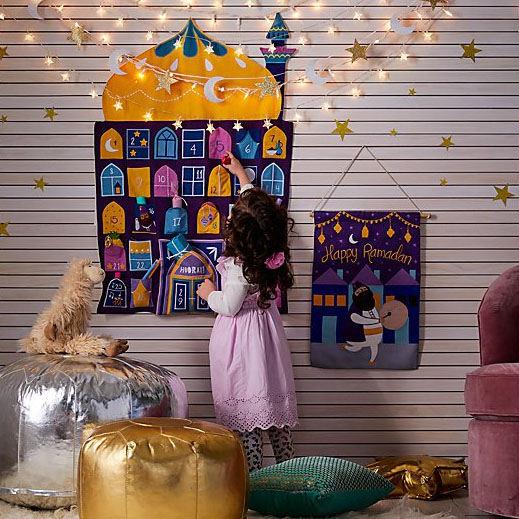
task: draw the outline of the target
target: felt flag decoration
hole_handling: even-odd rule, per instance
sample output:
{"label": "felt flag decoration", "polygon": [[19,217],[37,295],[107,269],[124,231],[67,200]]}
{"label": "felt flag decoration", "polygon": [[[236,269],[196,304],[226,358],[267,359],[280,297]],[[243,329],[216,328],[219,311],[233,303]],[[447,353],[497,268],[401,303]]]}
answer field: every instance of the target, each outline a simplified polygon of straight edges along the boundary
{"label": "felt flag decoration", "polygon": [[313,366],[328,368],[395,369],[416,369],[418,364],[420,278],[420,212],[316,211],[314,215],[315,221],[314,256],[312,279],[311,324],[311,362]]}

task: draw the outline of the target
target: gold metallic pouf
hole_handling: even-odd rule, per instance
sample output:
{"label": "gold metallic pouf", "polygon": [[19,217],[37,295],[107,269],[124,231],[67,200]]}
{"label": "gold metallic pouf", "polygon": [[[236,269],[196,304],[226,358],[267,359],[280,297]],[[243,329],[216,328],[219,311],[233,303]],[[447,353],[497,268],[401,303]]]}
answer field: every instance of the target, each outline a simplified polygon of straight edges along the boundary
{"label": "gold metallic pouf", "polygon": [[248,476],[247,462],[240,442],[233,432],[226,428],[209,422],[169,418],[145,418],[143,419],[117,421],[99,428],[86,440],[81,451],[79,466],[78,504],[80,519],[243,519],[247,512]]}

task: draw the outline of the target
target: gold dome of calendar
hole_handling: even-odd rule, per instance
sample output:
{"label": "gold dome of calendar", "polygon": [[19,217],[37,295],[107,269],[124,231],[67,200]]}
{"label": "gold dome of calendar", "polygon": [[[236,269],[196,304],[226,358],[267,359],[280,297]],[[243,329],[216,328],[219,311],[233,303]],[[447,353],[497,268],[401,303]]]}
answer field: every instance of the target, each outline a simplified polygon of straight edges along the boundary
{"label": "gold dome of calendar", "polygon": [[279,117],[282,104],[281,92],[274,76],[269,70],[243,54],[240,49],[234,49],[209,37],[190,19],[182,30],[171,38],[153,47],[127,62],[108,80],[103,95],[103,108],[105,120],[112,121],[196,119],[230,119],[253,120],[268,118],[275,119]]}

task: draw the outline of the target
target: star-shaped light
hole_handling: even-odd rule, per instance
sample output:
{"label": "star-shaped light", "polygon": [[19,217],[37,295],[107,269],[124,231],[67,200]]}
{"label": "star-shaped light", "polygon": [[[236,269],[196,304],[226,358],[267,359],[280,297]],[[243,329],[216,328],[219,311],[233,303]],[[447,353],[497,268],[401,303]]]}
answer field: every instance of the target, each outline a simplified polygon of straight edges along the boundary
{"label": "star-shaped light", "polygon": [[4,123],[8,122],[8,117],[5,115],[1,115],[0,120],[1,123]]}
{"label": "star-shaped light", "polygon": [[452,136],[450,136],[447,138],[446,138],[442,136],[442,143],[439,145],[446,148],[447,151],[451,146],[455,145],[454,144],[452,141]]}
{"label": "star-shaped light", "polygon": [[346,50],[352,54],[351,63],[354,63],[356,60],[361,59],[367,60],[366,54],[368,47],[367,45],[360,45],[357,39],[355,38],[353,46],[347,49]]}
{"label": "star-shaped light", "polygon": [[44,118],[48,118],[49,120],[53,122],[55,116],[59,115],[55,110],[55,108],[53,107],[51,108],[45,108],[45,113]]}
{"label": "star-shaped light", "polygon": [[43,176],[41,176],[39,180],[37,179],[33,179],[35,184],[33,188],[34,189],[40,189],[43,193],[45,186],[49,185],[46,181],[45,183]]}
{"label": "star-shaped light", "polygon": [[8,49],[7,45],[6,47],[0,47],[0,62],[4,57],[9,56],[9,55],[7,51],[7,47]]}
{"label": "star-shaped light", "polygon": [[179,39],[177,39],[174,44],[174,48],[177,49],[179,49],[182,45],[181,40]]}
{"label": "star-shaped light", "polygon": [[204,50],[205,50],[206,53],[210,54],[214,53],[214,49],[212,45],[211,44],[207,46],[206,46]]}
{"label": "star-shaped light", "polygon": [[461,48],[462,47],[464,52],[463,53],[462,58],[470,58],[474,63],[476,60],[476,54],[482,51],[482,50],[475,47],[475,41],[474,39],[468,44],[461,44]]}
{"label": "star-shaped light", "polygon": [[515,195],[509,191],[509,184],[507,184],[500,188],[496,186],[493,186],[497,194],[496,195],[493,199],[493,201],[501,200],[505,206],[507,205],[507,201],[509,197],[510,198],[517,196]]}
{"label": "star-shaped light", "polygon": [[[152,113],[149,111],[147,111],[144,115],[144,120],[148,122],[152,120]],[[141,145],[145,146],[144,145],[143,142],[146,143],[145,139],[141,140]]]}
{"label": "star-shaped light", "polygon": [[273,125],[270,120],[271,119],[266,118],[264,121],[263,127],[269,129],[272,125],[273,127]]}
{"label": "star-shaped light", "polygon": [[170,74],[155,74],[158,83],[156,89],[156,91],[163,89],[165,89],[169,95],[170,93],[171,95],[171,86],[172,84],[177,82],[177,80]]}
{"label": "star-shaped light", "polygon": [[440,185],[442,186],[446,186],[448,183],[448,181],[446,177],[445,176],[440,179]]}
{"label": "star-shaped light", "polygon": [[173,125],[177,130],[181,128],[182,128],[182,122],[180,116],[173,124]]}
{"label": "star-shaped light", "polygon": [[235,54],[238,56],[240,56],[244,54],[244,52],[242,47],[241,45],[236,49],[235,50]]}
{"label": "star-shaped light", "polygon": [[437,6],[437,4],[443,3],[443,4],[447,3],[446,0],[423,0],[429,3],[432,10],[434,11],[434,10]]}
{"label": "star-shaped light", "polygon": [[8,231],[7,228],[10,222],[0,222],[0,236],[10,236]]}
{"label": "star-shaped light", "polygon": [[85,31],[85,30],[81,25],[76,22],[72,28],[70,34],[67,38],[67,40],[75,42],[78,49],[81,48],[82,44],[89,40],[89,35]]}
{"label": "star-shaped light", "polygon": [[117,100],[114,104],[114,107],[116,111],[121,110],[123,107],[121,101]]}
{"label": "star-shaped light", "polygon": [[268,48],[268,50],[270,53],[274,53],[276,50],[275,44],[271,43]]}
{"label": "star-shaped light", "polygon": [[233,126],[233,129],[237,131],[242,130],[243,128],[243,127],[239,120],[236,120],[236,121]]}
{"label": "star-shaped light", "polygon": [[266,96],[275,96],[278,90],[279,85],[278,85],[277,81],[271,79],[267,77],[265,77],[262,82],[254,84],[259,88],[260,92],[260,100]]}
{"label": "star-shaped light", "polygon": [[344,135],[354,133],[354,131],[349,128],[348,125],[350,121],[350,119],[345,120],[347,121],[341,122],[335,119],[336,127],[331,133],[334,134],[338,134],[341,138],[341,140],[344,140]]}
{"label": "star-shaped light", "polygon": [[393,129],[391,129],[390,133],[392,136],[396,136],[398,132],[397,131],[394,127]]}
{"label": "star-shaped light", "polygon": [[211,121],[209,121],[207,125],[206,129],[211,135],[213,131],[215,131],[214,125],[213,125]]}
{"label": "star-shaped light", "polygon": [[409,89],[408,95],[413,96],[416,94],[416,90],[414,88],[410,88],[412,89]]}
{"label": "star-shaped light", "polygon": [[68,72],[63,72],[65,73],[61,73],[62,81],[67,82],[71,81],[70,80],[70,73]]}

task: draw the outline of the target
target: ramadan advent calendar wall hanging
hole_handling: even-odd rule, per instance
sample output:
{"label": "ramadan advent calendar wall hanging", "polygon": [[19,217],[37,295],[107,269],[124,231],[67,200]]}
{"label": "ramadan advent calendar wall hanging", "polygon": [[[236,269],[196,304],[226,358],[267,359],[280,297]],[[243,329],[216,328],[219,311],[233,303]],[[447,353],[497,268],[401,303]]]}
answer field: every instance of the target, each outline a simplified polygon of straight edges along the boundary
{"label": "ramadan advent calendar wall hanging", "polygon": [[[420,278],[420,212],[381,211],[314,211],[314,258],[312,278],[311,335],[311,362],[313,366],[328,368],[416,369],[418,365]],[[363,149],[362,147],[346,171],[342,173],[342,179]]]}
{"label": "ramadan advent calendar wall hanging", "polygon": [[181,312],[210,312],[207,303],[196,295],[197,287],[207,278],[219,283],[215,266],[223,247],[222,234],[225,221],[240,191],[240,184],[223,166],[222,159],[228,149],[244,164],[252,183],[279,199],[279,203],[288,204],[293,131],[292,123],[281,120],[286,62],[294,51],[284,46],[289,32],[278,14],[267,36],[273,43],[269,48],[262,48],[266,63],[266,69],[237,50],[213,40],[201,31],[192,20],[174,37],[131,59],[109,79],[103,94],[103,108],[106,121],[95,123],[98,241],[101,263],[107,274],[98,308],[98,313],[129,313],[139,311],[153,311],[160,315]]}

